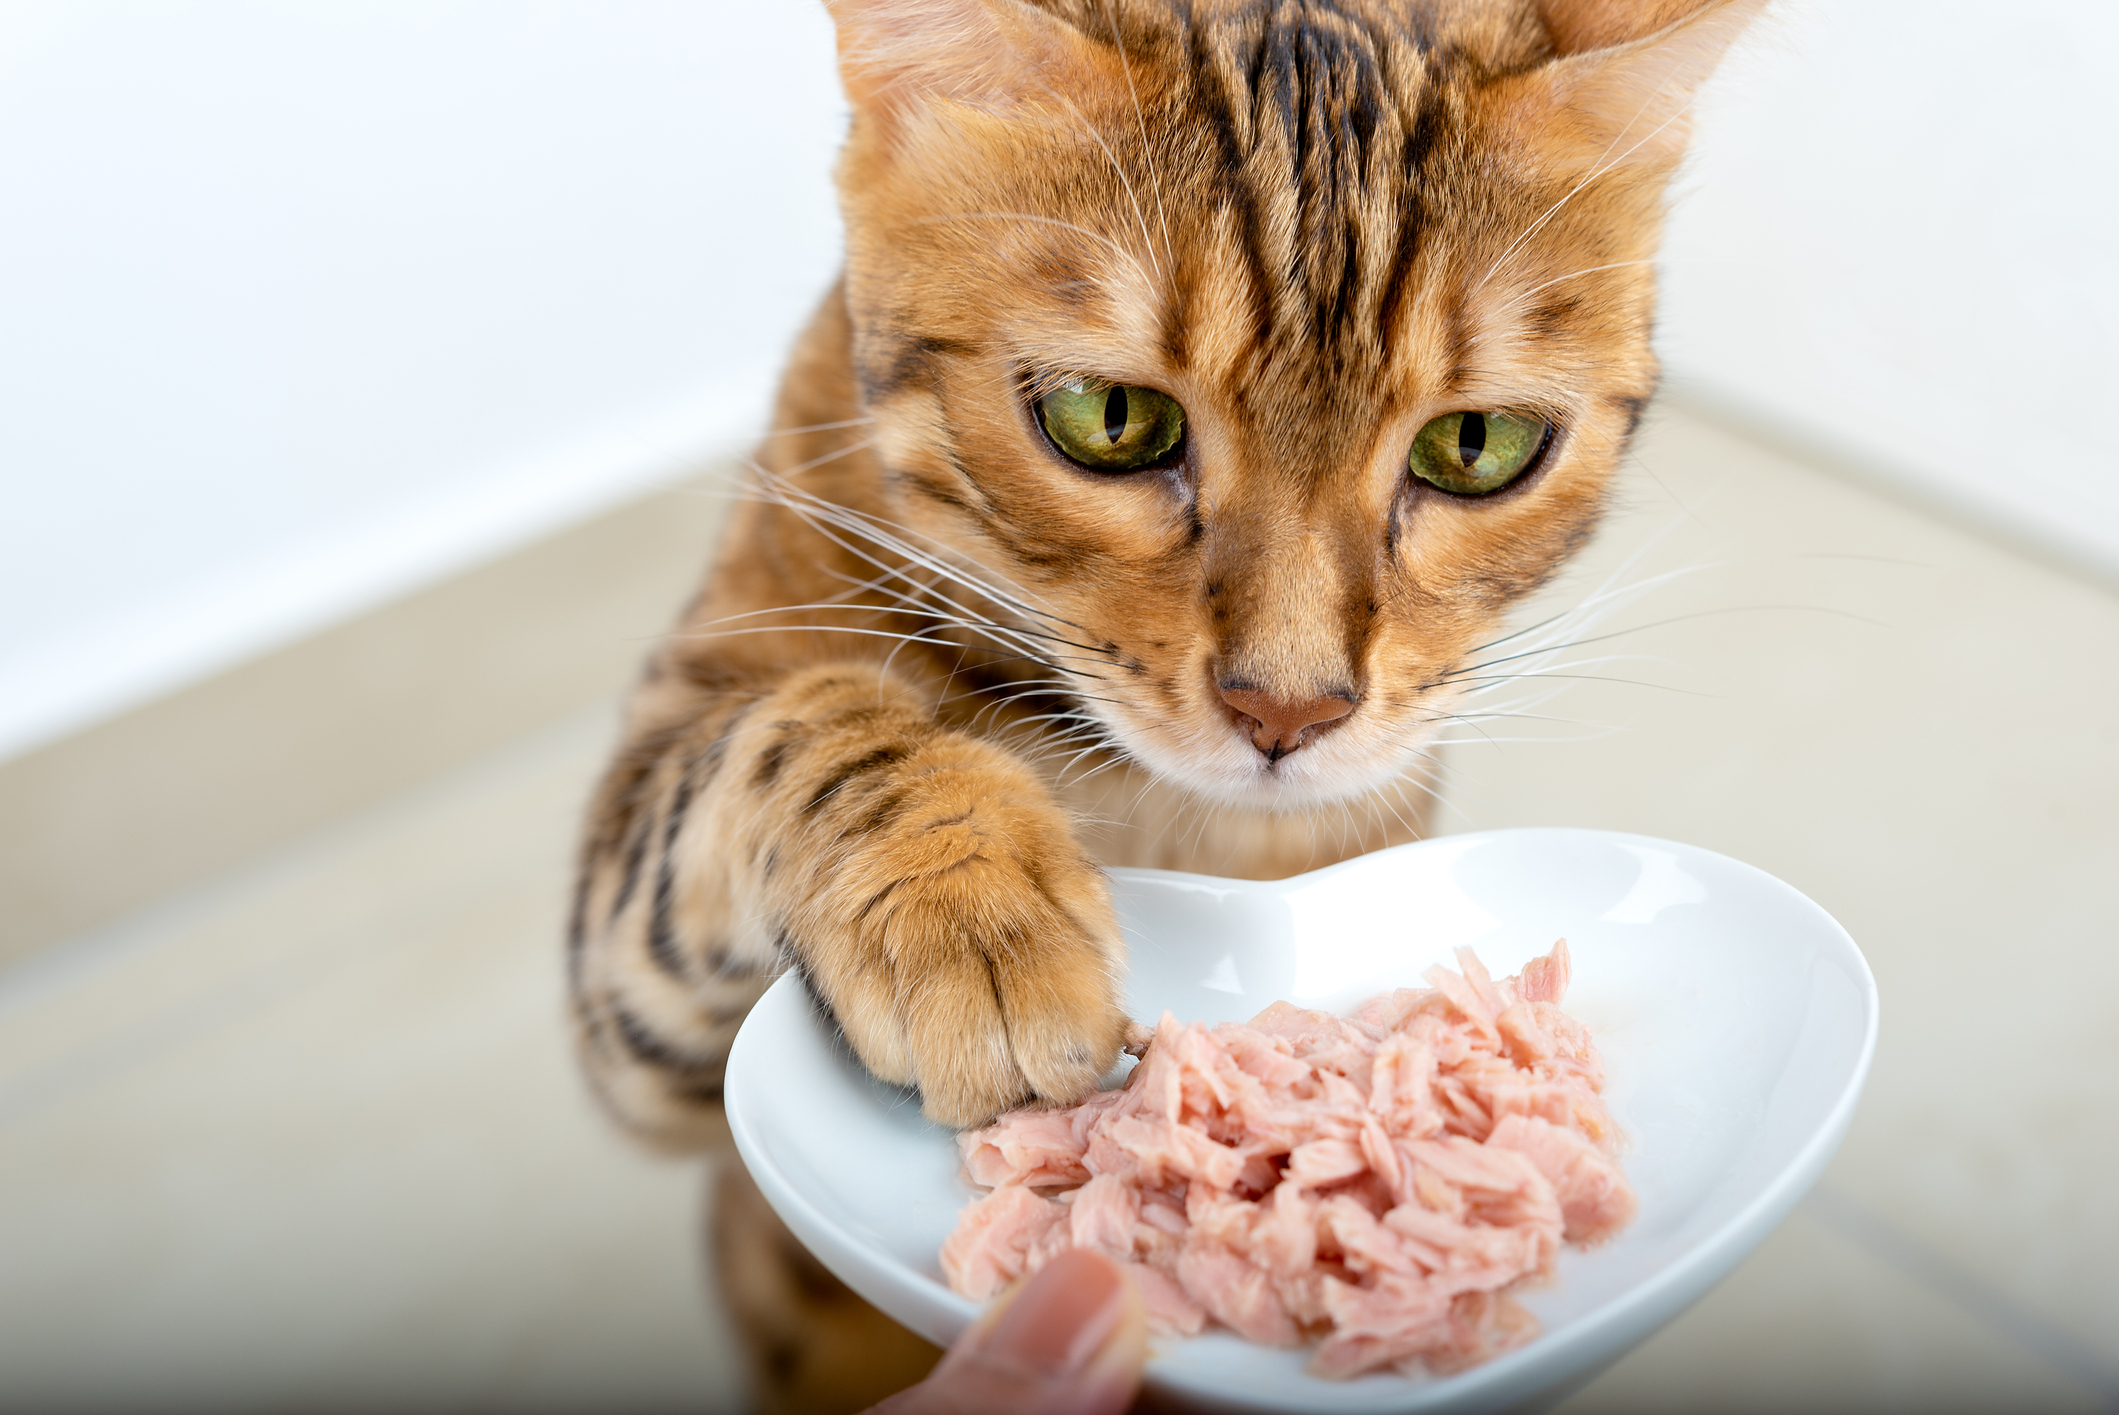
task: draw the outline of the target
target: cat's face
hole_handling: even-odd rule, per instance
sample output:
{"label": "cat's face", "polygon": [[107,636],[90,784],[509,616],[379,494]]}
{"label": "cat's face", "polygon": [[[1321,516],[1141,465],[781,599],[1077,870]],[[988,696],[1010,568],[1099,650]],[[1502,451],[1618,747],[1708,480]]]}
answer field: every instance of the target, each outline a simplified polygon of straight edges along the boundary
{"label": "cat's face", "polygon": [[1503,613],[1585,540],[1656,375],[1648,340],[1663,183],[1679,153],[1684,98],[1751,7],[1740,3],[1240,3],[1187,6],[1155,0],[850,0],[838,10],[858,116],[842,170],[857,371],[899,520],[1020,589],[1043,615],[1014,614],[1113,737],[1158,772],[1210,798],[1256,808],[1298,807],[1375,790],[1404,772],[1452,711]]}

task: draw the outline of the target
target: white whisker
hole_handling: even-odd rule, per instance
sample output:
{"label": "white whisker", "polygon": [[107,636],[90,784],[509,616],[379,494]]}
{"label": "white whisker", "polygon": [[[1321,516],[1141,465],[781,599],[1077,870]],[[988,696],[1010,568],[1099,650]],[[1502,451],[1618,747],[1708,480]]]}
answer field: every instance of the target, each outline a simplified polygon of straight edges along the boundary
{"label": "white whisker", "polygon": [[1119,55],[1140,130],[1143,157],[1147,165],[1154,192],[1164,241],[1165,257],[1175,266],[1174,251],[1158,173],[1154,160],[1154,149],[1147,130],[1144,112],[1122,35],[1110,0],[1105,0],[1106,17]]}
{"label": "white whisker", "polygon": [[1584,268],[1550,279],[1521,292],[1492,312],[1490,318],[1497,319],[1541,291],[1551,286],[1586,275],[1614,269],[1655,265],[1654,259],[1615,262]]}
{"label": "white whisker", "polygon": [[982,220],[1013,221],[1050,226],[1071,231],[1103,243],[1133,268],[1134,272],[1144,283],[1152,286],[1156,283],[1140,265],[1139,259],[1111,237],[1075,223],[1031,213],[1007,212],[963,212],[917,219],[914,224],[935,224],[960,220]]}
{"label": "white whisker", "polygon": [[[1636,151],[1689,111],[1694,101],[1689,99],[1671,115],[1618,156],[1605,163],[1603,154],[1599,159],[1600,165],[1532,222],[1505,250],[1474,287],[1475,292],[1483,288],[1523,245],[1527,240],[1576,195],[1603,176],[1616,169]],[[1604,150],[1606,156],[1657,95],[1651,93],[1630,121]]]}

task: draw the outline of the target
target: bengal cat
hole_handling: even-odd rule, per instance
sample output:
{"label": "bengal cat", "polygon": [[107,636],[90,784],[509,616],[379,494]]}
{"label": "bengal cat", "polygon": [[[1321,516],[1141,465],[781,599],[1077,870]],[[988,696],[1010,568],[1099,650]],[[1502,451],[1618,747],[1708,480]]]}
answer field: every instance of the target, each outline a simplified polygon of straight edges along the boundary
{"label": "bengal cat", "polygon": [[[739,1022],[773,977],[792,968],[875,1075],[916,1089],[926,1116],[961,1127],[1026,1101],[1071,1101],[1093,1086],[1122,1045],[1124,951],[1099,865],[1135,864],[1274,878],[1420,835],[1431,743],[1498,649],[1503,615],[1586,540],[1658,374],[1649,341],[1665,183],[1683,152],[1693,91],[1764,0],[832,0],[852,124],[839,169],[847,264],[796,348],[750,482],[701,589],[649,663],[589,817],[567,958],[580,1051],[598,1097],[627,1127],[670,1148],[715,1146],[724,1060]],[[917,1357],[821,1355],[812,1331],[866,1322],[734,1181],[723,1185],[723,1283],[754,1348],[762,1404],[811,1409],[875,1396],[815,1382],[868,1367],[907,1380]]]}

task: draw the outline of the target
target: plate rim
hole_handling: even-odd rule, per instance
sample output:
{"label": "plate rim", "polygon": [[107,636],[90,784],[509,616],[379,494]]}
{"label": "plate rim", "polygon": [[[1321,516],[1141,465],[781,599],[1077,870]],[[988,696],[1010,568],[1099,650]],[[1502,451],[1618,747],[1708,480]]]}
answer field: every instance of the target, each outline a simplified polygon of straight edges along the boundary
{"label": "plate rim", "polygon": [[[1712,859],[1790,896],[1813,915],[1858,986],[1862,1035],[1854,1060],[1819,1123],[1775,1176],[1700,1241],[1608,1302],[1523,1347],[1456,1374],[1374,1390],[1395,1400],[1334,1403],[1345,1411],[1497,1410],[1571,1380],[1586,1380],[1685,1309],[1746,1256],[1780,1223],[1815,1183],[1843,1140],[1870,1074],[1880,1031],[1881,1002],[1873,971],[1853,938],[1831,913],[1787,881],[1743,860],[1698,845],[1630,832],[1567,826],[1531,826],[1434,836],[1357,855],[1279,880],[1254,880],[1133,866],[1103,868],[1108,879],[1160,884],[1180,883],[1259,895],[1285,894],[1351,869],[1374,869],[1382,859],[1502,840],[1567,837],[1644,846]],[[748,1090],[739,1083],[725,1086],[723,1103],[737,1150],[773,1208],[820,1261],[894,1321],[921,1330],[868,1289],[865,1248],[824,1215],[777,1167],[738,1096]],[[891,1294],[922,1298],[932,1320],[921,1334],[946,1347],[981,1308],[923,1273],[911,1271],[919,1286],[908,1291],[894,1274]],[[1162,1366],[1162,1354],[1152,1351],[1146,1381],[1167,1393],[1227,1410],[1285,1412],[1288,1405],[1250,1401],[1224,1387],[1201,1384]],[[778,993],[775,1008],[787,1007],[786,993],[804,991],[801,976],[789,969],[755,1003],[732,1044],[726,1076],[733,1083],[752,1022]],[[862,1256],[832,1260],[843,1249],[864,1249]],[[1586,1346],[1601,1358],[1587,1362],[1576,1359]],[[898,1259],[885,1255],[888,1267],[903,1268]],[[1358,1386],[1338,1387],[1353,1396]]]}

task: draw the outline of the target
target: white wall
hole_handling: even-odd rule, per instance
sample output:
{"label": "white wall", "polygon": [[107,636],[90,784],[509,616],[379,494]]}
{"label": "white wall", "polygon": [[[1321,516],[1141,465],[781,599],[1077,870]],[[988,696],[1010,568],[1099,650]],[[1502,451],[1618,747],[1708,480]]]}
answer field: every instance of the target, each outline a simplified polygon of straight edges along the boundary
{"label": "white wall", "polygon": [[2119,5],[2106,0],[1783,0],[1788,7],[1723,75],[1705,103],[1700,148],[1667,244],[1664,345],[1674,382],[1790,432],[1813,447],[2110,579],[2119,577],[2119,447],[2109,429],[2119,394]]}
{"label": "white wall", "polygon": [[[12,3],[0,9],[0,757],[557,525],[753,432],[787,341],[837,259],[827,169],[844,120],[819,0],[373,0]],[[2114,176],[2119,8],[2102,0],[1789,0],[1797,8],[1720,83],[1671,236],[1664,338],[1674,379],[2079,561],[2119,574],[2119,457],[2101,424],[2119,371]]]}
{"label": "white wall", "polygon": [[63,2],[0,7],[0,757],[571,519],[754,431],[789,336],[832,276],[839,242],[827,171],[843,127],[827,18],[816,0],[453,0]]}

